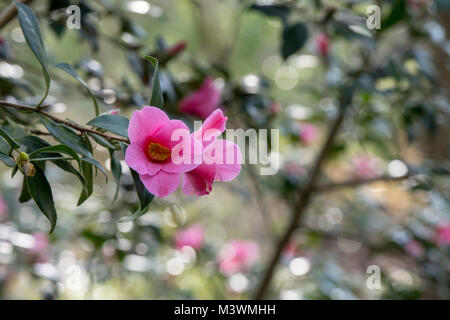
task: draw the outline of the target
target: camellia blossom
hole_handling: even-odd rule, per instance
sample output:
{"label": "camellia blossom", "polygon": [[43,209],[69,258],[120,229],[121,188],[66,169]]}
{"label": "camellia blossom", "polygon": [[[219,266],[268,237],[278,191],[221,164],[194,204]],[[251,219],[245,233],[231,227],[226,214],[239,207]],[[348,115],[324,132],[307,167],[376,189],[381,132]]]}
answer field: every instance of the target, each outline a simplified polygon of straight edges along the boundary
{"label": "camellia blossom", "polygon": [[[128,132],[130,143],[126,151],[125,159],[126,163],[140,175],[140,179],[149,192],[159,197],[164,197],[175,191],[179,185],[181,175],[186,172],[190,171],[200,165],[201,161],[195,161],[196,154],[201,155],[201,143],[190,137],[188,128],[182,121],[176,120],[170,120],[166,113],[158,108],[150,106],[145,106],[141,110],[134,112],[130,121]],[[188,161],[184,161],[180,163],[174,163],[173,151],[178,151],[179,155],[187,156]]]}
{"label": "camellia blossom", "polygon": [[259,258],[260,250],[258,244],[252,241],[240,240],[235,240],[223,246],[219,254],[219,267],[221,272],[226,275],[231,275],[242,271],[247,268]]}
{"label": "camellia blossom", "polygon": [[418,241],[414,240],[409,240],[405,245],[405,249],[411,256],[418,257],[422,256],[424,252],[424,248]]}
{"label": "camellia blossom", "polygon": [[446,223],[448,224],[441,225],[437,227],[436,232],[436,243],[439,245],[445,245],[450,246],[450,223]]}
{"label": "camellia blossom", "polygon": [[191,171],[184,173],[183,180],[182,191],[187,195],[195,195],[199,196],[209,194],[212,190],[213,181],[232,181],[240,172],[241,168],[242,156],[238,146],[233,142],[215,138],[225,131],[225,127],[227,119],[221,110],[217,109],[205,120],[201,128],[193,134],[195,140],[203,143],[203,151],[202,164]]}
{"label": "camellia blossom", "polygon": [[370,156],[366,156],[364,155],[362,156],[358,156],[352,159],[353,172],[356,177],[359,178],[369,179],[377,177],[379,173],[379,164],[376,158]]}
{"label": "camellia blossom", "polygon": [[324,33],[320,33],[315,39],[317,48],[318,51],[321,56],[325,57],[328,55],[329,51],[329,44],[330,40],[328,36]]}
{"label": "camellia blossom", "polygon": [[203,246],[204,242],[204,228],[199,224],[195,224],[185,229],[178,231],[175,236],[175,245],[177,249],[181,249],[185,246],[189,246],[197,250]]}
{"label": "camellia blossom", "polygon": [[319,129],[314,125],[307,123],[303,123],[301,124],[300,133],[300,137],[301,141],[305,144],[309,144],[311,143],[318,138],[319,133]]}
{"label": "camellia blossom", "polygon": [[205,120],[217,107],[221,99],[221,93],[216,86],[212,78],[207,77],[204,81],[201,87],[196,91],[190,95],[181,100],[180,105],[180,110],[185,113],[197,116]]}

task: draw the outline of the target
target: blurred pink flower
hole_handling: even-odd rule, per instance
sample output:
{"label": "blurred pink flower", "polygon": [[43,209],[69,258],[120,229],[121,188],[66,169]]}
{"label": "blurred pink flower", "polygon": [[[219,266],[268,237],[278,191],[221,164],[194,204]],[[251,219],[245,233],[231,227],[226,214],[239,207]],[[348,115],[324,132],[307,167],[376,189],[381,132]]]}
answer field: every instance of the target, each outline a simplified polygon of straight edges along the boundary
{"label": "blurred pink flower", "polygon": [[186,48],[187,44],[187,43],[183,41],[177,43],[168,49],[166,53],[169,56],[174,56],[178,54]]}
{"label": "blurred pink flower", "polygon": [[9,209],[7,204],[2,196],[0,194],[0,221],[6,219],[8,217],[9,213]]}
{"label": "blurred pink flower", "polygon": [[379,168],[379,166],[376,158],[370,156],[364,155],[362,156],[357,156],[353,158],[351,162],[352,162],[353,172],[356,177],[366,179],[374,178],[378,176]]}
{"label": "blurred pink flower", "polygon": [[223,114],[222,110],[216,109],[204,122],[201,128],[197,131],[193,133],[194,139],[203,143],[203,156],[201,165],[183,175],[182,191],[187,195],[195,195],[199,196],[209,194],[212,190],[213,181],[230,181],[239,175],[241,168],[242,156],[238,146],[233,142],[221,139],[216,139],[216,137],[225,131],[227,118]]}
{"label": "blurred pink flower", "polygon": [[297,245],[292,241],[291,241],[284,247],[283,252],[283,257],[288,260],[292,259],[295,255],[297,250]]}
{"label": "blurred pink flower", "polygon": [[319,132],[319,130],[317,126],[307,123],[302,123],[300,129],[300,140],[305,144],[309,144],[318,138]]}
{"label": "blurred pink flower", "polygon": [[324,57],[328,55],[329,51],[330,40],[328,36],[324,33],[320,33],[320,34],[316,36],[315,40],[317,48],[318,51],[320,55]]}
{"label": "blurred pink flower", "polygon": [[260,250],[258,244],[252,241],[239,240],[235,240],[223,246],[220,251],[219,260],[219,267],[221,272],[226,275],[231,275],[238,272],[242,271],[247,268],[259,258]]}
{"label": "blurred pink flower", "polygon": [[415,240],[410,240],[405,244],[405,248],[406,252],[412,256],[417,257],[418,257],[422,256],[424,252],[424,248],[420,243]]}
{"label": "blurred pink flower", "polygon": [[199,117],[205,119],[217,108],[219,103],[221,99],[221,93],[215,85],[213,79],[208,76],[204,81],[202,85],[198,90],[186,97],[181,100],[180,105],[180,110],[185,113],[194,115]]}
{"label": "blurred pink flower", "polygon": [[281,110],[282,109],[280,104],[277,102],[273,102],[273,103],[269,105],[268,109],[270,113],[275,114],[279,113]]}
{"label": "blurred pink flower", "polygon": [[204,229],[200,224],[196,224],[184,229],[178,231],[175,236],[175,245],[177,249],[181,249],[185,246],[189,246],[197,250],[203,246],[204,242]]}
{"label": "blurred pink flower", "polygon": [[[149,192],[159,197],[164,197],[175,191],[179,185],[181,175],[195,168],[200,164],[194,162],[196,152],[201,153],[201,144],[190,137],[188,128],[181,120],[170,120],[168,116],[161,110],[157,108],[149,106],[145,106],[140,110],[133,113],[128,130],[129,137],[131,142],[126,151],[125,159],[126,163],[140,175],[140,179]],[[180,154],[187,151],[189,159],[180,163],[174,163],[172,153],[176,147]],[[174,139],[173,135],[175,131],[181,134],[178,139]]]}
{"label": "blurred pink flower", "polygon": [[30,255],[32,255],[39,262],[44,262],[49,260],[50,252],[50,243],[48,234],[43,232],[37,232],[32,235],[33,237],[33,245],[29,250]]}
{"label": "blurred pink flower", "polygon": [[450,246],[450,223],[446,223],[446,224],[441,225],[436,228],[436,243],[439,245],[445,245]]}

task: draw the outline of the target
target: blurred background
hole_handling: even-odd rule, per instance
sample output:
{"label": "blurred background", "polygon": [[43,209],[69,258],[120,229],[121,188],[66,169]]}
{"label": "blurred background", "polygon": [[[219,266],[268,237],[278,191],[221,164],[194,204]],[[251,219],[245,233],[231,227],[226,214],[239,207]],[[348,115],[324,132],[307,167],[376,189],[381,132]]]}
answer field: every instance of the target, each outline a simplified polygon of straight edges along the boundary
{"label": "blurred background", "polygon": [[[281,166],[275,175],[261,176],[257,165],[243,165],[240,175],[230,183],[215,183],[210,196],[186,197],[180,190],[164,199],[154,199],[147,214],[131,222],[117,222],[136,210],[138,201],[128,169],[121,154],[122,176],[117,200],[113,202],[116,186],[110,170],[109,152],[95,147],[95,157],[109,170],[108,184],[100,173],[95,181],[94,196],[77,208],[80,186],[74,177],[49,164],[45,172],[51,184],[59,216],[56,230],[49,236],[47,220],[32,202],[18,202],[23,178],[19,173],[12,178],[10,168],[0,165],[0,299],[252,299],[279,239],[297,208],[299,194],[326,139],[332,121],[340,111],[339,97],[351,90],[352,100],[323,165],[309,204],[275,268],[266,297],[274,299],[450,299],[449,104],[450,5],[446,0],[330,1],[165,0],[139,1],[112,0],[90,1],[27,1],[38,17],[50,63],[67,62],[73,65],[97,98],[102,112],[118,113],[130,119],[132,112],[149,103],[153,67],[141,57],[148,54],[159,58],[166,112],[192,126],[194,120],[202,120],[198,113],[183,111],[179,103],[211,79],[231,128],[280,129],[280,150],[271,150],[273,156],[280,156]],[[16,17],[0,29],[0,99],[31,103],[42,96],[43,82],[40,67],[27,45]],[[84,124],[94,117],[92,102],[84,87],[61,71],[53,69],[48,111]],[[381,30],[368,30],[365,11],[370,4],[381,8]],[[80,30],[67,28],[67,6],[77,5],[81,13]],[[1,0],[0,13],[12,2]],[[2,110],[2,120],[13,117]]]}

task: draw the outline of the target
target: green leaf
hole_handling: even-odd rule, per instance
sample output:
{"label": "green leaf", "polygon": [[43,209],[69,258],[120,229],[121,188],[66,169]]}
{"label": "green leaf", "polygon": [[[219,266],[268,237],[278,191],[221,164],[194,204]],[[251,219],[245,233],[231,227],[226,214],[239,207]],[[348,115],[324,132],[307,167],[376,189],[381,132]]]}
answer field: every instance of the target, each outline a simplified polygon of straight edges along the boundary
{"label": "green leaf", "polygon": [[43,214],[47,217],[50,222],[51,226],[50,233],[54,230],[56,223],[57,219],[57,215],[50,185],[43,172],[38,166],[35,166],[36,172],[33,177],[25,177],[29,193]]}
{"label": "green leaf", "polygon": [[61,124],[58,124],[51,120],[45,117],[41,117],[41,121],[47,129],[56,139],[62,143],[67,145],[78,153],[86,157],[92,158],[92,154],[91,149],[89,145],[83,138],[67,127]]}
{"label": "green leaf", "polygon": [[86,162],[94,166],[101,171],[104,175],[106,179],[106,184],[108,181],[108,177],[105,170],[101,164],[96,160],[92,158],[88,158],[84,157],[80,159],[82,162]]}
{"label": "green leaf", "polygon": [[50,84],[50,76],[48,70],[48,66],[47,57],[41,33],[38,21],[35,15],[30,7],[20,2],[15,3],[17,9],[19,20],[20,25],[26,41],[28,45],[41,65],[42,67],[46,87],[44,96],[41,100],[36,106],[40,106],[48,95]]}
{"label": "green leaf", "polygon": [[112,144],[109,140],[99,135],[91,133],[87,133],[88,135],[89,136],[93,138],[96,142],[108,149],[116,149],[116,146]]}
{"label": "green leaf", "polygon": [[81,161],[78,155],[74,150],[69,147],[65,145],[56,145],[54,146],[50,146],[37,149],[29,153],[30,159],[36,161],[35,157],[40,154],[45,154],[62,153],[68,155],[78,162],[78,164],[81,171]]}
{"label": "green leaf", "polygon": [[26,183],[26,179],[23,180],[23,181],[21,193],[19,197],[19,201],[20,203],[24,203],[30,200],[31,198],[31,196],[28,190],[27,184]]}
{"label": "green leaf", "polygon": [[77,73],[73,68],[72,66],[67,63],[60,63],[52,65],[64,71],[73,77],[81,83],[87,90],[93,102],[95,110],[95,115],[98,116],[99,114],[99,107],[95,96],[92,92],[87,84]]}
{"label": "green leaf", "polygon": [[307,40],[308,36],[308,30],[305,24],[299,22],[293,25],[288,25],[284,27],[282,34],[282,46],[281,51],[283,59],[285,60],[291,55],[295,53],[301,49],[305,44]]}
{"label": "green leaf", "polygon": [[157,59],[151,56],[144,56],[144,59],[146,59],[151,62],[154,68],[153,81],[152,90],[152,94],[150,102],[150,105],[158,108],[162,108],[164,103],[161,87],[159,76],[159,64]]}
{"label": "green leaf", "polygon": [[[20,144],[25,145],[29,154],[36,150],[50,146],[46,141],[38,137],[32,136],[27,136],[19,140]],[[65,171],[76,175],[79,180],[81,184],[83,189],[87,188],[84,178],[82,176],[69,162],[57,159],[53,159],[52,162],[60,168]],[[60,156],[59,152],[52,154],[48,154],[55,158]]]}
{"label": "green leaf", "polygon": [[114,154],[114,150],[110,150],[110,157],[111,169],[112,173],[117,185],[113,201],[114,202],[117,198],[120,186],[120,181],[122,174],[122,169],[120,161]]}
{"label": "green leaf", "polygon": [[10,146],[11,147],[10,152],[13,149],[19,149],[20,147],[18,143],[4,130],[1,127],[0,130],[0,137],[1,135]]}
{"label": "green leaf", "polygon": [[0,161],[1,161],[6,165],[10,167],[15,167],[16,165],[15,161],[9,156],[8,155],[1,152],[0,153]]}
{"label": "green leaf", "polygon": [[82,190],[78,201],[77,206],[81,205],[85,200],[89,198],[89,197],[93,192],[93,169],[92,165],[88,162],[82,162],[82,174],[86,182],[86,184],[87,188]]}
{"label": "green leaf", "polygon": [[94,118],[86,124],[104,129],[122,136],[128,138],[128,132],[129,120],[121,115],[101,115],[101,116]]}
{"label": "green leaf", "polygon": [[381,26],[383,31],[388,28],[392,26],[402,20],[406,18],[407,14],[406,5],[406,1],[404,0],[398,0],[393,3],[391,12],[390,13],[386,20],[382,22]]}
{"label": "green leaf", "polygon": [[[138,173],[134,171],[134,170],[130,168],[131,175],[134,183],[140,204],[140,208],[134,213],[130,216],[122,219],[118,222],[127,222],[135,219],[146,213],[148,210],[148,208],[152,201],[155,196],[149,192],[145,187],[141,181]],[[120,143],[122,150],[124,154],[126,153],[127,145]]]}

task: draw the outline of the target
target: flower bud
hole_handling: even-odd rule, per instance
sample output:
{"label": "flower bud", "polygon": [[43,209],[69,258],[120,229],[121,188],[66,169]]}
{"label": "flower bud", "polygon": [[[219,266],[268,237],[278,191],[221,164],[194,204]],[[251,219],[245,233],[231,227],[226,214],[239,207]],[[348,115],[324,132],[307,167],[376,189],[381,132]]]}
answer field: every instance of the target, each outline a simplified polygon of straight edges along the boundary
{"label": "flower bud", "polygon": [[33,177],[35,175],[36,171],[35,167],[34,166],[31,162],[25,162],[22,167],[23,173],[28,177]]}

